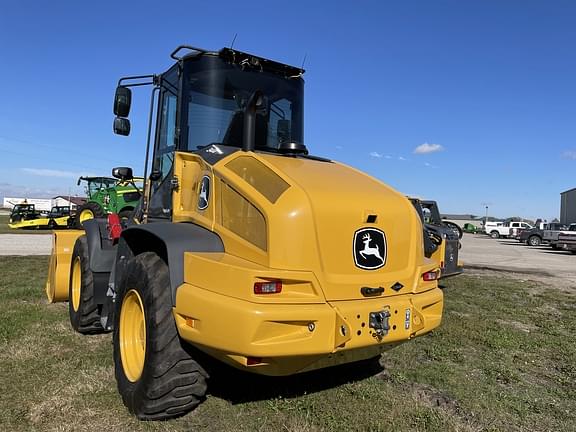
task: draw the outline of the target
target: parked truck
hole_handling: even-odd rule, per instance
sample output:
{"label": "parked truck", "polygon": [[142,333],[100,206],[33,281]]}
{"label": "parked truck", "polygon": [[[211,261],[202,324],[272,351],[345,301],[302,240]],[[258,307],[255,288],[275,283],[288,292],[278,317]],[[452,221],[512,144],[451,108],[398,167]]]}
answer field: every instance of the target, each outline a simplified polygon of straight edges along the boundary
{"label": "parked truck", "polygon": [[[151,119],[156,128],[151,149],[151,174],[147,175],[142,200],[128,221],[122,222],[116,214],[84,221],[84,230],[56,232],[46,291],[50,301],[68,301],[71,326],[80,333],[113,332],[113,353],[116,381],[125,406],[140,419],[164,419],[182,415],[199,405],[206,393],[208,376],[197,351],[239,369],[263,375],[287,375],[372,358],[398,344],[427,333],[441,324],[444,296],[438,287],[439,265],[424,255],[423,225],[408,199],[373,177],[329,159],[310,155],[303,141],[303,70],[226,47],[216,52],[182,45],[171,54],[176,63],[163,74],[121,78],[114,99],[114,132],[128,136],[131,86],[152,85]],[[129,183],[133,176],[130,167],[114,168],[113,177]]]}
{"label": "parked truck", "polygon": [[545,226],[543,233],[543,240],[549,244],[552,249],[557,249],[558,245],[559,235],[564,231],[576,231],[576,223],[568,225],[560,223],[550,223]]}
{"label": "parked truck", "polygon": [[509,222],[505,223],[495,222],[487,222],[485,225],[485,232],[493,238],[506,238],[511,235],[515,236],[518,229],[530,229],[533,227],[531,225],[525,222]]}
{"label": "parked truck", "polygon": [[561,249],[571,251],[572,253],[576,253],[576,223],[574,223],[569,225],[568,230],[560,231],[558,234],[558,239],[556,245],[557,249]]}

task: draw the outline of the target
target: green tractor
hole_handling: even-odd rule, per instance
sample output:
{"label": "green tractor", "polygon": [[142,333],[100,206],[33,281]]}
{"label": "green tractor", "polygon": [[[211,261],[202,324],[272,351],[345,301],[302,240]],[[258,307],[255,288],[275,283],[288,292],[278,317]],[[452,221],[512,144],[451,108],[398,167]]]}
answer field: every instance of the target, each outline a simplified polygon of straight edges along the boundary
{"label": "green tractor", "polygon": [[121,181],[114,178],[106,177],[79,177],[77,184],[80,185],[82,181],[86,181],[86,188],[87,202],[77,209],[74,225],[81,230],[84,221],[95,218],[101,218],[111,213],[117,213],[123,219],[127,219],[139,202],[141,195],[140,188],[134,183],[143,181],[138,177],[133,181]]}

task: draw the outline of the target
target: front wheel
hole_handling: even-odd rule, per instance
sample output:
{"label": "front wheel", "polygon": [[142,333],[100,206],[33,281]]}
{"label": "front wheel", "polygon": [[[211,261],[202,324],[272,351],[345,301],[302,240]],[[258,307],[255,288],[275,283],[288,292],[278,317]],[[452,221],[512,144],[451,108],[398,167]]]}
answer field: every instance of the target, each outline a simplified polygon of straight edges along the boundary
{"label": "front wheel", "polygon": [[528,241],[529,245],[532,246],[540,246],[541,242],[541,238],[538,236],[531,236]]}
{"label": "front wheel", "polygon": [[204,398],[207,387],[206,381],[208,376],[204,370],[192,357],[190,347],[183,343],[179,337],[172,311],[172,301],[168,267],[155,253],[147,252],[130,259],[126,265],[125,274],[118,287],[117,295],[113,343],[115,371],[118,388],[124,403],[132,414],[143,420],[159,420],[181,416],[195,408]]}
{"label": "front wheel", "polygon": [[499,232],[497,231],[493,231],[490,233],[490,237],[494,239],[498,239],[500,236]]}

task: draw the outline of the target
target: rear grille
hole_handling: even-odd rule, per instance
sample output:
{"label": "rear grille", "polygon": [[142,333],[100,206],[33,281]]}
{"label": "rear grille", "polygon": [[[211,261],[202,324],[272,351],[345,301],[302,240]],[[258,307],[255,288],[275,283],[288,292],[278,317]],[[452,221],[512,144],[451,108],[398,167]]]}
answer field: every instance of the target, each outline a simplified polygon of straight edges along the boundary
{"label": "rear grille", "polygon": [[458,271],[458,249],[459,241],[455,240],[445,239],[446,244],[445,253],[443,275],[451,274]]}

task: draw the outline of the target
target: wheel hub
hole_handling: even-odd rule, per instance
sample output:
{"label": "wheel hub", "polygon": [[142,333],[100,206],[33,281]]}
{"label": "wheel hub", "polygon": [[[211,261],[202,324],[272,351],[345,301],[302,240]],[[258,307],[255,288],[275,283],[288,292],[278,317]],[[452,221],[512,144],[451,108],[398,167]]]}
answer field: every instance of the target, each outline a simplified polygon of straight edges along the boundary
{"label": "wheel hub", "polygon": [[81,293],[81,264],[80,257],[76,257],[73,264],[72,273],[72,295],[70,300],[72,303],[73,310],[76,312],[79,310]]}
{"label": "wheel hub", "polygon": [[83,221],[89,220],[94,218],[94,215],[92,211],[88,209],[86,209],[81,212],[79,217],[80,221],[81,222],[85,222]]}
{"label": "wheel hub", "polygon": [[119,331],[119,341],[122,366],[125,374],[129,381],[134,382],[140,378],[143,372],[146,348],[146,329],[144,308],[140,294],[134,289],[128,291],[123,301],[120,314]]}

